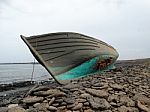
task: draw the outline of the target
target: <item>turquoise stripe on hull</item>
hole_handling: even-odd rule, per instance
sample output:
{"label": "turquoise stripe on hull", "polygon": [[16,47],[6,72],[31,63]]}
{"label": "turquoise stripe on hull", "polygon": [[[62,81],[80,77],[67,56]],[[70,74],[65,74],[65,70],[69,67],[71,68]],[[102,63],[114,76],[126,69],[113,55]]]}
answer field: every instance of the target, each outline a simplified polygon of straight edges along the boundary
{"label": "turquoise stripe on hull", "polygon": [[[57,76],[55,77],[59,80],[69,80],[77,78],[79,78],[90,75],[91,74],[93,74],[97,72],[103,72],[104,70],[100,71],[97,71],[96,69],[96,65],[97,61],[101,60],[99,59],[104,59],[108,58],[108,55],[102,55],[104,56],[95,57],[90,60],[89,60],[82,64],[74,68],[69,71],[64,73]],[[110,69],[114,66],[113,65],[112,63],[111,65],[104,69],[107,70],[105,69]]]}

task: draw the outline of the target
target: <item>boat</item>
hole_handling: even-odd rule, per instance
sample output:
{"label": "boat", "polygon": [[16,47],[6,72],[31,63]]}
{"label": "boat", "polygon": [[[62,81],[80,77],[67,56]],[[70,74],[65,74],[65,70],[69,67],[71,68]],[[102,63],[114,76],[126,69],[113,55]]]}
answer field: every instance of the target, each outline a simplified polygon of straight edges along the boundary
{"label": "boat", "polygon": [[72,32],[59,32],[55,33],[52,33],[27,37],[21,35],[22,40],[24,41],[30,50],[33,55],[36,59],[49,73],[59,84],[65,84],[73,80],[93,74],[99,71],[102,71],[107,70],[112,68],[119,55],[117,51],[110,45],[98,39],[78,33]]}

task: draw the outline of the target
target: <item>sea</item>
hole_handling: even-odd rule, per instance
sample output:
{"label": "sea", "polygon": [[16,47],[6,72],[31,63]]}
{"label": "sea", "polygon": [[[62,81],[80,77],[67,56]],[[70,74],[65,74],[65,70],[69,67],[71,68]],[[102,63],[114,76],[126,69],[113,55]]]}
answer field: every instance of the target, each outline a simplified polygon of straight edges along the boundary
{"label": "sea", "polygon": [[50,78],[51,78],[50,74],[48,73],[44,67],[39,64],[34,64],[34,71],[33,68],[33,64],[0,64],[0,84],[6,84],[15,82],[24,81],[31,81],[32,73],[33,71],[33,81],[46,81]]}

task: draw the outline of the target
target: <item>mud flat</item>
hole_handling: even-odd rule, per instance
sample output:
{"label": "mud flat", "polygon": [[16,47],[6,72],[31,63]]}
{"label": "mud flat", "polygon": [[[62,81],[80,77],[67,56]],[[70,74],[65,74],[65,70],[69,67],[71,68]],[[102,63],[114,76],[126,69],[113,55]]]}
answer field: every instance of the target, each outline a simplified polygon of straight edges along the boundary
{"label": "mud flat", "polygon": [[50,112],[107,112],[150,112],[150,59],[142,59],[138,60],[117,61],[116,64],[117,68],[113,70],[104,73],[86,77],[78,80],[75,80],[70,83],[66,85],[60,85],[53,81],[46,82],[42,82],[38,84],[35,82],[31,84],[26,82],[24,85],[17,86],[19,83],[15,86],[11,85],[1,85],[0,88],[1,92],[0,93],[0,112]]}

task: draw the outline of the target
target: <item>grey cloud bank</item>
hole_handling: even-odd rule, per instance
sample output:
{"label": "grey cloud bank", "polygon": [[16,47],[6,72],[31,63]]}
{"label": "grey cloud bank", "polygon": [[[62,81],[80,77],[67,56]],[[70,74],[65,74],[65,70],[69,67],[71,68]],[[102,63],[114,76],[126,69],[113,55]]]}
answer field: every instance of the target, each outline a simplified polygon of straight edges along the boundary
{"label": "grey cloud bank", "polygon": [[0,0],[0,39],[1,37],[0,46],[0,51],[1,55],[0,58],[0,62],[26,62],[33,61],[33,57],[26,46],[20,38],[20,34],[27,36],[55,32],[69,31],[82,33],[91,36],[95,37],[108,43],[115,47],[118,51],[120,55],[119,59],[128,59],[145,58],[150,57],[150,51],[149,53],[150,45],[150,26],[149,22],[150,18],[150,1],[148,0],[115,0],[60,0],[31,0]]}

